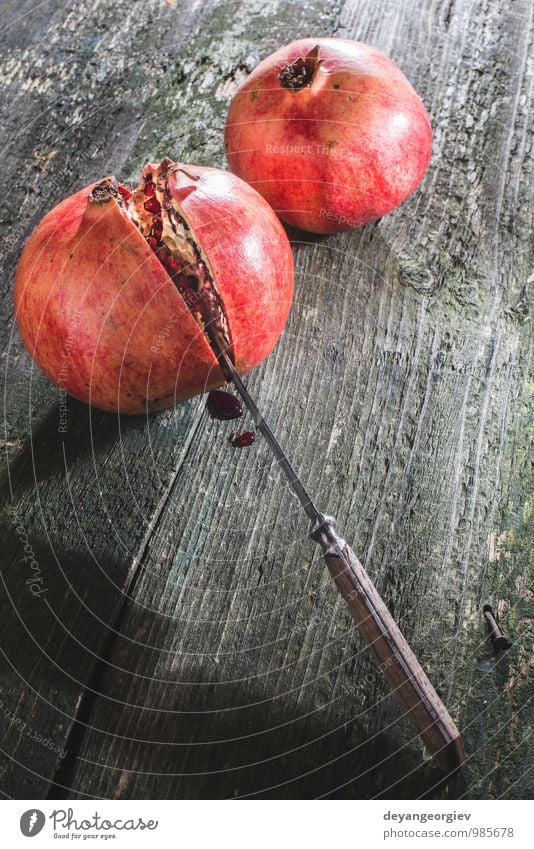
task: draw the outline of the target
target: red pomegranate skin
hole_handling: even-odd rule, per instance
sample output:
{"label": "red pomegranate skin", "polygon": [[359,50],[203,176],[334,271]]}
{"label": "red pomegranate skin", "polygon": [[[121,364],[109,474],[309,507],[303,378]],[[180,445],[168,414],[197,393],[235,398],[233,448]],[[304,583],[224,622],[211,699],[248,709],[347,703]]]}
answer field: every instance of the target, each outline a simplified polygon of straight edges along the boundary
{"label": "red pomegranate skin", "polygon": [[[132,414],[158,410],[224,384],[225,380],[204,331],[195,320],[167,272],[113,196],[100,204],[90,198],[98,181],[64,200],[45,216],[26,243],[16,271],[14,300],[18,324],[26,349],[53,382],[75,398],[104,410]],[[178,192],[182,179],[187,188],[181,200],[182,211],[212,267],[227,315],[231,343],[239,373],[244,374],[261,362],[272,351],[286,323],[293,292],[293,263],[287,235],[270,207],[252,188],[228,172],[187,165],[187,170],[196,180],[177,173],[173,185]]]}
{"label": "red pomegranate skin", "polygon": [[[432,133],[429,119],[422,101],[395,63],[380,51],[364,43],[332,38],[305,38],[283,47],[260,63],[239,88],[230,105],[225,132],[226,153],[231,170],[247,181],[264,196],[283,220],[296,228],[318,233],[340,232],[374,221],[396,207],[412,193],[423,178],[431,155]],[[279,78],[281,69],[313,50],[317,45],[319,62],[310,84],[296,91],[284,88]]]}

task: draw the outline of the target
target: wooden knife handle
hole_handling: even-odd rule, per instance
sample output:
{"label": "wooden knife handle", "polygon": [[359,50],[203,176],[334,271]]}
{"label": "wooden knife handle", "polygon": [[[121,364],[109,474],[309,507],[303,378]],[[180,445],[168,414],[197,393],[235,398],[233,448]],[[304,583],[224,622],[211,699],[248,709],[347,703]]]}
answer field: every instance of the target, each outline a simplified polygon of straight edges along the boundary
{"label": "wooden knife handle", "polygon": [[335,531],[335,520],[325,516],[313,525],[311,537],[321,544],[330,572],[354,619],[360,633],[372,648],[381,669],[435,761],[440,768],[447,771],[455,770],[466,761],[460,733],[362,565],[351,548]]}

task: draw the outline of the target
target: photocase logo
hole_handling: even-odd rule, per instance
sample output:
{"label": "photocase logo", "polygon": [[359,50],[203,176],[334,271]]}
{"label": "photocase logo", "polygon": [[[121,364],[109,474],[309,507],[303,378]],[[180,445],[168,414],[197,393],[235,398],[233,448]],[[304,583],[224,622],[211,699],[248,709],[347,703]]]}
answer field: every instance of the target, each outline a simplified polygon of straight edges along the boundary
{"label": "photocase logo", "polygon": [[42,829],[45,823],[45,815],[41,810],[35,809],[30,809],[22,814],[20,821],[20,829],[23,835],[27,837],[32,837],[38,834]]}

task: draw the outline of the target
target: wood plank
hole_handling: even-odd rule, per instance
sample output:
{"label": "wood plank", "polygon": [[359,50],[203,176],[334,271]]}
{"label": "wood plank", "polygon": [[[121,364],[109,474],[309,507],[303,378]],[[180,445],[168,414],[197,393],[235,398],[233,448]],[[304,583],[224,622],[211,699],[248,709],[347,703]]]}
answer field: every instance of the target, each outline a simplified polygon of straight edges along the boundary
{"label": "wood plank", "polygon": [[[528,271],[526,245],[529,216],[525,186],[527,5],[457,3],[453,6],[354,2],[346,4],[332,32],[375,42],[395,57],[430,105],[437,148],[425,188],[400,210],[367,230],[325,240],[295,241],[298,292],[289,327],[274,355],[248,381],[321,505],[338,516],[344,533],[367,558],[367,565],[464,731],[470,759],[462,778],[444,788],[431,770],[420,769],[421,748],[369,659],[307,536],[306,526],[263,445],[237,456],[225,445],[228,425],[203,422],[146,554],[144,572],[113,657],[116,668],[107,673],[74,771],[71,793],[123,798],[370,796],[378,795],[521,796],[529,791],[518,766],[527,746],[527,714],[531,690],[524,678],[528,593],[517,594],[517,583],[525,568],[525,548],[488,560],[488,538],[519,525],[526,491],[516,451],[525,447],[523,382],[527,364],[526,335],[517,306]],[[219,55],[234,55],[235,20],[225,20],[223,42],[214,44],[222,22],[190,45],[194,56],[209,55],[197,85],[170,87],[166,103],[181,98],[179,116],[195,111],[202,94],[198,126],[218,127]],[[512,652],[496,664],[485,639],[480,607],[487,598],[498,601],[515,644]],[[270,52],[278,33],[267,43],[254,18],[255,4],[246,4],[253,26],[238,24],[241,55]],[[195,141],[195,152],[215,161],[219,150],[211,134]],[[112,700],[119,696],[126,704],[118,713]]]}
{"label": "wood plank", "polygon": [[[1,9],[7,26],[2,63],[2,145],[5,167],[2,173],[3,296],[1,313],[4,371],[5,426],[2,489],[7,501],[2,514],[2,603],[0,679],[2,758],[0,769],[3,793],[22,798],[43,797],[61,761],[71,725],[107,634],[123,601],[122,589],[148,527],[166,497],[167,486],[183,459],[204,409],[201,399],[156,417],[119,420],[69,400],[68,433],[59,433],[59,397],[23,350],[14,326],[10,284],[23,237],[57,200],[109,171],[121,168],[142,126],[143,102],[156,91],[173,46],[185,38],[182,26],[194,21],[198,13],[184,5],[181,16],[158,3],[134,4],[99,3],[73,9],[69,3],[39,4],[6,2]],[[47,593],[34,598],[27,583],[37,567]],[[142,34],[146,51],[136,57],[129,45]],[[35,154],[56,153],[41,166]]]}

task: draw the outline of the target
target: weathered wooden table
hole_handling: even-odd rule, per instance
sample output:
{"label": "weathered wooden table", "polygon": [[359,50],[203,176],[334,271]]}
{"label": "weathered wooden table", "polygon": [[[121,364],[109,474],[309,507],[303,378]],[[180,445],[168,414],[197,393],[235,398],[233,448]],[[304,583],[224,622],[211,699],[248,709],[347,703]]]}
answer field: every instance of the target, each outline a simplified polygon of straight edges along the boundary
{"label": "weathered wooden table", "polygon": [[[531,794],[532,586],[528,586],[528,544],[532,529],[528,479],[528,244],[532,228],[528,120],[532,78],[526,71],[532,37],[530,0],[350,0],[346,2],[258,0],[166,4],[163,0],[2,0],[2,37],[2,343],[5,383],[1,648],[2,793],[17,798],[351,797],[524,798]],[[331,34],[368,41],[391,55],[422,95],[435,127],[434,157],[423,186],[405,205],[373,226],[332,238],[295,237],[296,295],[290,323],[274,354],[247,380],[321,506],[339,517],[339,525],[361,556],[463,732],[469,760],[461,775],[441,784],[363,645],[307,531],[307,524],[262,442],[238,453],[227,444],[228,425],[210,420],[203,397],[149,418],[116,418],[68,400],[67,433],[59,432],[59,395],[24,353],[12,316],[12,274],[24,239],[45,211],[67,194],[108,173],[132,180],[145,160],[165,156],[200,163],[224,165],[222,130],[227,104],[237,85],[259,59],[289,40],[308,34]],[[486,601],[495,606],[514,646],[496,659],[486,638],[481,609]],[[25,583],[37,563],[45,592],[34,597]]]}

